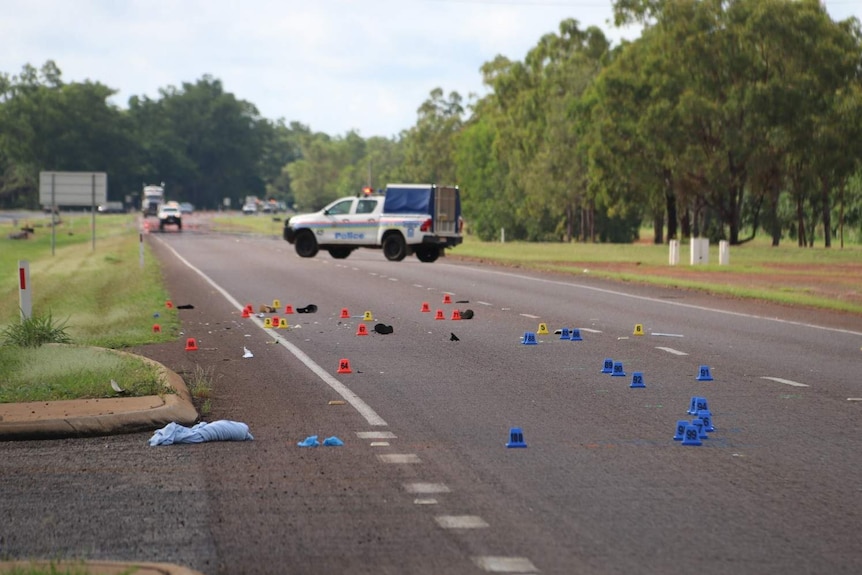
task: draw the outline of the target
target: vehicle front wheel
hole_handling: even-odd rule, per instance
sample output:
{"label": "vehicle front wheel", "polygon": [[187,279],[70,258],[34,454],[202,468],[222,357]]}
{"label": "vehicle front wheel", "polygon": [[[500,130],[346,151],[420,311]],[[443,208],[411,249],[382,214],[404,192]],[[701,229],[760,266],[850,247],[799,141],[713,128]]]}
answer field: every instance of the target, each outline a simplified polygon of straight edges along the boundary
{"label": "vehicle front wheel", "polygon": [[351,248],[341,247],[336,248],[329,248],[328,251],[331,256],[336,259],[344,259],[348,257],[353,250]]}
{"label": "vehicle front wheel", "polygon": [[441,248],[437,246],[419,246],[414,250],[418,259],[422,262],[431,263],[437,260],[440,255]]}
{"label": "vehicle front wheel", "polygon": [[392,233],[383,240],[382,248],[385,256],[389,261],[401,261],[407,256],[407,247],[404,238],[398,233]]}
{"label": "vehicle front wheel", "polygon": [[303,230],[298,233],[296,237],[295,244],[296,253],[301,257],[307,258],[314,257],[318,252],[319,248],[316,239],[311,231],[307,230]]}

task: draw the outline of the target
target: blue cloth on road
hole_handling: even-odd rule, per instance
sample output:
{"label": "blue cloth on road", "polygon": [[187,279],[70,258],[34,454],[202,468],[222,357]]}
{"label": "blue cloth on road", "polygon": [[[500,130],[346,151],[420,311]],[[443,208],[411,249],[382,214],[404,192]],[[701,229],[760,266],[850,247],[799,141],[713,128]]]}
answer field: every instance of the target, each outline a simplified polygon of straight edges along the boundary
{"label": "blue cloth on road", "polygon": [[335,436],[332,436],[327,438],[323,441],[323,445],[328,446],[343,446],[344,442]]}
{"label": "blue cloth on road", "polygon": [[318,435],[313,435],[308,437],[302,441],[297,443],[298,446],[303,447],[315,447],[321,444],[317,441]]}
{"label": "blue cloth on road", "polygon": [[254,439],[246,423],[224,420],[219,420],[210,423],[204,422],[199,423],[190,428],[173,422],[155,432],[148,442],[150,446],[190,443],[199,443],[213,441],[241,441]]}

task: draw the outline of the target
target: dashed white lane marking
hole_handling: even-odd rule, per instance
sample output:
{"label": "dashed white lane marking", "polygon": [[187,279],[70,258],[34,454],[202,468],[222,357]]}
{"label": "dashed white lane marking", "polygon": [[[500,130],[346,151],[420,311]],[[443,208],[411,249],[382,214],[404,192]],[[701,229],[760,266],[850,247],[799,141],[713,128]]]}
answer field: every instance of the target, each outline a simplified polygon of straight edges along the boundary
{"label": "dashed white lane marking", "polygon": [[420,284],[413,284],[412,283],[413,287],[421,288],[425,287]]}
{"label": "dashed white lane marking", "polygon": [[370,443],[371,448],[372,447],[381,447],[390,446],[390,443],[387,441],[374,441]]}
{"label": "dashed white lane marking", "polygon": [[590,333],[602,333],[602,331],[589,328],[578,328],[582,331]]}
{"label": "dashed white lane marking", "polygon": [[848,401],[862,401],[862,398],[847,398]]}
{"label": "dashed white lane marking", "polygon": [[404,488],[408,493],[421,494],[427,494],[446,493],[450,492],[448,486],[442,483],[435,483],[417,482],[415,483],[405,483]]}
{"label": "dashed white lane marking", "polygon": [[474,563],[480,568],[488,572],[501,573],[513,573],[532,574],[539,572],[529,559],[520,557],[483,556],[473,557]]}
{"label": "dashed white lane marking", "polygon": [[[387,422],[381,417],[355,393],[331,375],[314,361],[304,352],[294,344],[282,337],[272,329],[265,328],[263,321],[254,316],[251,321],[269,334],[308,368],[363,416],[369,425],[376,426],[388,426]],[[245,308],[242,304],[222,287],[183,257],[172,247],[160,239],[154,238],[161,242],[181,262],[196,273],[222,295],[238,312]]]}
{"label": "dashed white lane marking", "polygon": [[414,464],[421,463],[420,458],[415,454],[378,454],[377,456],[379,460],[385,463],[402,464]]}
{"label": "dashed white lane marking", "polygon": [[435,517],[435,520],[440,527],[446,529],[469,529],[486,528],[490,525],[480,517],[471,515],[450,516],[439,516]]}
{"label": "dashed white lane marking", "polygon": [[397,278],[391,277],[387,279],[389,279],[389,281],[391,281],[396,282],[400,280]]}
{"label": "dashed white lane marking", "polygon": [[393,439],[397,438],[393,432],[389,431],[366,431],[362,432],[356,432],[357,438],[362,439]]}
{"label": "dashed white lane marking", "polygon": [[794,381],[786,379],[774,377],[763,376],[760,378],[773,381],[784,384],[789,385],[796,387],[809,387],[808,385]]}
{"label": "dashed white lane marking", "polygon": [[683,338],[685,336],[682,334],[676,334],[666,333],[656,332],[652,332],[651,335],[656,336],[675,337],[679,338]]}
{"label": "dashed white lane marking", "polygon": [[686,356],[689,354],[672,348],[666,347],[662,347],[658,346],[655,348],[675,355],[682,356]]}
{"label": "dashed white lane marking", "polygon": [[414,504],[417,505],[434,505],[438,504],[438,501],[434,498],[415,498],[414,500]]}
{"label": "dashed white lane marking", "polygon": [[490,306],[494,304],[492,304],[488,302],[482,301],[477,301],[476,303],[480,305],[486,306]]}
{"label": "dashed white lane marking", "polygon": [[540,316],[533,315],[531,314],[522,313],[518,315],[532,319],[539,319]]}
{"label": "dashed white lane marking", "polygon": [[374,272],[368,272],[368,275],[375,276],[379,275],[378,273]]}

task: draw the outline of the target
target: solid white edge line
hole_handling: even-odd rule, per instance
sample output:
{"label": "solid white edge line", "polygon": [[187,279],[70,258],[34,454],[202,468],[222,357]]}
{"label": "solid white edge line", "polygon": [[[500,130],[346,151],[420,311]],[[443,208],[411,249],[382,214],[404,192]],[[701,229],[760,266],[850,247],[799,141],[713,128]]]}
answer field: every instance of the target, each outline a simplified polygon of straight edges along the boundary
{"label": "solid white edge line", "polygon": [[[749,318],[789,325],[801,326],[831,332],[862,336],[862,332],[846,329],[829,327],[808,323],[733,311],[719,309],[645,296],[640,296],[619,291],[576,283],[528,276],[512,273],[473,267],[472,272],[509,277],[540,283],[563,286],[639,300],[652,302],[670,306],[710,312],[731,316]],[[438,267],[452,266],[454,264],[436,263]]]}
{"label": "solid white edge line", "polygon": [[[328,385],[364,417],[370,426],[387,426],[388,424],[367,404],[352,391],[332,376],[316,363],[306,354],[293,344],[280,336],[275,330],[264,328],[263,323],[258,317],[250,318],[263,330],[271,335],[307,367]],[[159,238],[155,238],[169,250],[184,264],[196,273],[215,289],[230,303],[239,311],[245,309],[243,305],[213,280],[183,257],[169,245]]]}

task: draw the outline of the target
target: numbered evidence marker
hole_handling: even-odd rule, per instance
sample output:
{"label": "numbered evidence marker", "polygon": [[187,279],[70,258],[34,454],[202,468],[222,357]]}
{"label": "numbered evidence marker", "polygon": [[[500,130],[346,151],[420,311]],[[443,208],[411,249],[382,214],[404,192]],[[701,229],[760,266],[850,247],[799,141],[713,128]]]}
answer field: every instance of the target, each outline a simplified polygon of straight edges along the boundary
{"label": "numbered evidence marker", "polygon": [[634,372],[632,376],[632,380],[629,388],[646,388],[644,381],[642,372]]}
{"label": "numbered evidence marker", "polygon": [[697,427],[691,423],[687,423],[684,432],[683,436],[682,445],[697,446],[702,445],[699,435]]}

